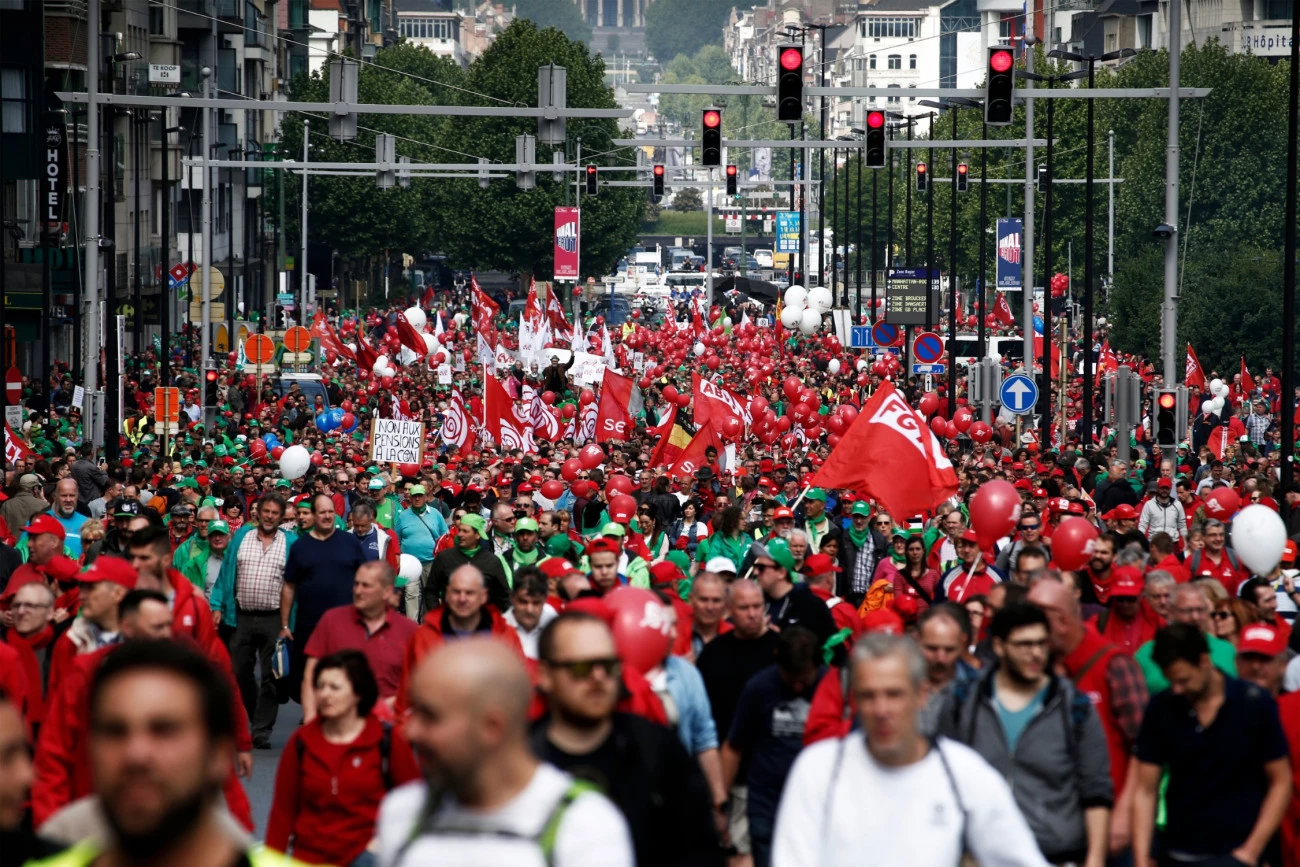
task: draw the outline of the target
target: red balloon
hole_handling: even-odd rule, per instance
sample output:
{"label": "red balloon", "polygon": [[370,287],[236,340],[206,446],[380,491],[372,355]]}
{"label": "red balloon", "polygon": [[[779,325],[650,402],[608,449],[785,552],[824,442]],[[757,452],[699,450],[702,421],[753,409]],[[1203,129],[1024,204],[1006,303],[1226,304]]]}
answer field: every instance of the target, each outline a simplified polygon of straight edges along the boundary
{"label": "red balloon", "polygon": [[833,413],[827,417],[827,428],[834,434],[842,434],[847,428],[844,418],[837,413]]}
{"label": "red balloon", "polygon": [[561,416],[565,419],[572,419],[576,414],[576,407],[571,403],[566,403],[561,409]]}
{"label": "red balloon", "polygon": [[971,427],[973,420],[972,414],[967,410],[963,409],[954,414],[952,421],[953,426],[961,433],[965,433]]}
{"label": "red balloon", "polygon": [[936,416],[930,420],[930,427],[935,434],[941,437],[946,436],[947,421],[941,417]]}
{"label": "red balloon", "polygon": [[540,490],[543,497],[550,500],[557,500],[564,494],[565,488],[564,483],[558,480],[549,480],[543,483]]}
{"label": "red balloon", "polygon": [[792,425],[791,420],[789,416],[783,415],[775,419],[774,426],[778,432],[783,433],[789,431]]}
{"label": "red balloon", "polygon": [[414,463],[407,463],[403,464],[400,464],[398,468],[402,476],[406,478],[412,478],[417,476],[419,472],[419,465]]}
{"label": "red balloon", "polygon": [[571,483],[578,479],[578,475],[584,468],[580,459],[575,456],[564,461],[561,467],[561,474],[563,478]]}
{"label": "red balloon", "polygon": [[265,442],[259,439],[253,439],[249,445],[249,451],[251,457],[260,458],[266,454],[268,450]]}
{"label": "red balloon", "polygon": [[599,466],[605,461],[605,454],[602,448],[598,445],[594,443],[590,443],[582,448],[579,454],[579,458],[582,468],[590,470]]}
{"label": "red balloon", "polygon": [[273,459],[278,461],[286,448],[283,446],[276,446],[271,450],[270,454]]}
{"label": "red balloon", "polygon": [[934,392],[926,392],[919,401],[919,408],[922,414],[927,416],[931,415],[937,411],[939,404],[939,400],[937,396]]}
{"label": "red balloon", "polygon": [[837,446],[841,440],[841,436],[834,433],[830,433],[827,438],[828,444],[833,448]]}
{"label": "red balloon", "polygon": [[340,407],[346,412],[351,412],[353,409],[353,404],[351,399],[345,398],[340,403]]}
{"label": "red balloon", "polygon": [[728,439],[737,439],[743,431],[743,424],[736,416],[728,416],[722,424],[722,435]]}
{"label": "red balloon", "polygon": [[611,475],[606,482],[605,491],[606,497],[612,502],[617,495],[630,495],[635,488],[634,484],[628,476],[620,473]]}
{"label": "red balloon", "polygon": [[690,394],[684,393],[680,393],[677,395],[676,402],[678,407],[684,409],[690,404],[691,398]]}
{"label": "red balloon", "polygon": [[579,397],[579,401],[581,405],[585,406],[595,401],[595,395],[593,390],[589,388],[583,388]]}
{"label": "red balloon", "polygon": [[783,391],[788,400],[795,401],[802,389],[802,384],[798,378],[794,376],[789,376],[784,380],[783,387]]}
{"label": "red balloon", "polygon": [[752,415],[756,417],[769,407],[769,401],[760,395],[752,398],[750,402],[750,410]]}
{"label": "red balloon", "polygon": [[1207,495],[1205,503],[1207,512],[1210,517],[1223,521],[1228,521],[1239,510],[1241,502],[1237,493],[1231,487],[1219,487],[1214,489]]}
{"label": "red balloon", "polygon": [[858,409],[852,405],[846,404],[839,408],[838,414],[843,417],[848,425],[851,426],[854,420],[858,417],[859,413]]}
{"label": "red balloon", "polygon": [[663,388],[662,393],[665,400],[676,403],[679,393],[675,386],[671,385],[668,385]]}
{"label": "red balloon", "polygon": [[324,459],[323,455],[318,451],[314,451],[310,457],[310,462],[314,465],[318,466],[322,464]]}
{"label": "red balloon", "polygon": [[1084,518],[1076,516],[1065,518],[1052,533],[1052,558],[1056,565],[1065,570],[1078,570],[1084,568],[1092,557],[1095,542],[1099,535],[1097,528]]}
{"label": "red balloon", "polygon": [[348,430],[355,426],[357,420],[354,414],[350,412],[345,412],[341,420],[341,424],[340,425],[343,429]]}
{"label": "red balloon", "polygon": [[720,359],[716,356],[710,356],[705,359],[705,365],[712,371],[716,371],[721,363]]}
{"label": "red balloon", "polygon": [[988,443],[992,437],[992,430],[990,426],[982,421],[976,421],[970,425],[968,433],[972,440],[977,443]]}
{"label": "red balloon", "polygon": [[805,420],[809,417],[810,411],[808,404],[801,402],[793,405],[792,416],[796,421],[801,421]]}
{"label": "red balloon", "polygon": [[554,405],[557,398],[556,394],[552,391],[543,391],[542,398],[543,402],[549,405]]}
{"label": "red balloon", "polygon": [[990,549],[999,539],[1012,531],[1020,517],[1021,500],[1015,487],[1005,480],[995,479],[981,485],[970,502],[970,512],[972,524],[979,537],[979,543],[982,549]]}

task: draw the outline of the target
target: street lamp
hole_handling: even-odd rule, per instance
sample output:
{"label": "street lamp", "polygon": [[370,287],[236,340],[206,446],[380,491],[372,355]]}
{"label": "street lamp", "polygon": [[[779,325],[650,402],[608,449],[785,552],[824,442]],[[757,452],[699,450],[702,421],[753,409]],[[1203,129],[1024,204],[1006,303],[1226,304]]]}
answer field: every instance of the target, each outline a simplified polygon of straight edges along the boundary
{"label": "street lamp", "polygon": [[[1093,189],[1094,179],[1094,100],[1088,99],[1087,104],[1086,141],[1085,214],[1084,308],[1082,417],[1083,421],[1082,443],[1086,447],[1091,444],[1093,431],[1093,415],[1092,411],[1094,379],[1093,356],[1094,250]],[[1138,52],[1130,47],[1096,55],[1083,55],[1059,49],[1049,51],[1047,56],[1086,64],[1088,87],[1093,88],[1095,80],[1095,64],[1134,56]]]}
{"label": "street lamp", "polygon": [[[987,353],[985,318],[986,314],[986,258],[987,198],[989,185],[987,181],[987,145],[981,145],[981,174],[979,236],[978,275],[975,288],[977,295],[977,323],[978,357],[983,358]],[[961,97],[950,98],[950,102],[968,107],[982,109],[984,100]],[[982,121],[981,141],[988,141],[988,121]]]}

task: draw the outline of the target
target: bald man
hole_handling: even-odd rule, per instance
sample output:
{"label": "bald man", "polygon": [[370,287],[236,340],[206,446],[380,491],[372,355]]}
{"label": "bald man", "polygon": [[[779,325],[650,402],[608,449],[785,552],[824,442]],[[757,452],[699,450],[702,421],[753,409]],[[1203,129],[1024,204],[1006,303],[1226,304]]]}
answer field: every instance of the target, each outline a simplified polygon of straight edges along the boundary
{"label": "bald man", "polygon": [[80,535],[82,526],[90,519],[78,511],[78,486],[75,480],[69,477],[59,481],[55,488],[51,513],[64,528],[66,536],[63,544],[70,550],[72,558],[82,557],[82,545]]}
{"label": "bald man", "polygon": [[380,864],[455,863],[459,864],[576,867],[631,867],[635,863],[627,825],[616,807],[592,787],[534,758],[527,741],[527,714],[532,687],[521,657],[499,642],[482,636],[443,645],[423,660],[411,677],[404,731],[419,761],[426,780],[401,786],[383,801],[377,824]]}

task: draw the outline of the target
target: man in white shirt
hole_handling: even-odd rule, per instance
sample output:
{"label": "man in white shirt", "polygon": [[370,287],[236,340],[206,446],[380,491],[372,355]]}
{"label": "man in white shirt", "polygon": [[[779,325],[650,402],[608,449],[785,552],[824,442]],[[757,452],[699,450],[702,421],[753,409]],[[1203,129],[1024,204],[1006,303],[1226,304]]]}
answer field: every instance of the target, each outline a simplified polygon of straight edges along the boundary
{"label": "man in white shirt", "polygon": [[380,867],[438,864],[459,867],[545,867],[633,867],[634,858],[629,830],[618,808],[593,788],[534,758],[527,741],[527,712],[533,688],[523,663],[515,652],[490,638],[470,638],[446,644],[425,659],[416,671],[410,686],[410,711],[404,723],[405,734],[415,751],[427,781],[405,784],[384,798],[377,824]]}
{"label": "man in white shirt", "polygon": [[514,573],[514,582],[511,595],[511,609],[505,613],[504,619],[516,631],[526,658],[534,660],[538,658],[538,643],[542,631],[557,616],[557,612],[547,602],[548,583],[546,577],[535,567],[522,567]]}
{"label": "man in white shirt", "polygon": [[910,638],[874,632],[859,638],[853,650],[851,699],[860,727],[839,739],[821,741],[802,751],[785,784],[775,828],[773,856],[774,865],[819,865],[823,867],[952,867],[967,849],[983,867],[1046,867],[1046,863],[1003,778],[974,751],[948,739],[929,740],[918,730],[917,717],[926,700],[926,662]]}

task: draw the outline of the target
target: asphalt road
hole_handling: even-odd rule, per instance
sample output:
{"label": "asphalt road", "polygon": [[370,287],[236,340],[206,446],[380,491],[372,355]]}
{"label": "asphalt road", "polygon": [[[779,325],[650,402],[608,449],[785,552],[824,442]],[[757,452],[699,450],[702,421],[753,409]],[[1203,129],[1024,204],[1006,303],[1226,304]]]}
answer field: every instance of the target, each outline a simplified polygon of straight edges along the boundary
{"label": "asphalt road", "polygon": [[254,750],[254,767],[251,779],[243,781],[252,806],[252,812],[256,827],[256,833],[259,839],[264,835],[273,797],[275,776],[281,754],[288,739],[302,718],[302,707],[294,701],[280,706],[275,726],[271,738],[272,749]]}

